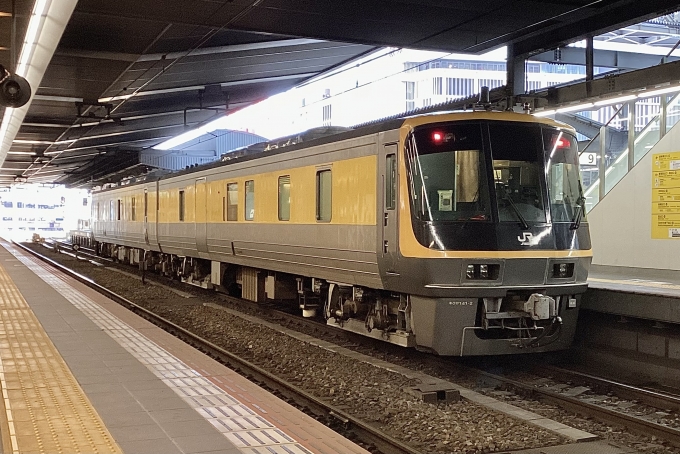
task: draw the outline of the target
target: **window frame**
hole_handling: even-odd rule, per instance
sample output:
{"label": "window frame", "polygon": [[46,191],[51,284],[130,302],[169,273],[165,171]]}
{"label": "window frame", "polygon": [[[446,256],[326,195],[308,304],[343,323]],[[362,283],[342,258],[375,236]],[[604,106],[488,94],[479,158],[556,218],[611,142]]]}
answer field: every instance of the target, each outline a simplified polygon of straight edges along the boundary
{"label": "window frame", "polygon": [[[291,180],[290,175],[280,175],[278,178],[278,221],[290,221],[290,211],[291,207],[290,200],[290,190]],[[288,213],[287,218],[284,219],[282,216],[282,199],[281,197],[282,179],[284,179],[283,182],[285,185],[285,180],[286,178],[289,186],[288,190],[287,211]]]}
{"label": "window frame", "polygon": [[[316,221],[319,222],[327,223],[331,222],[332,218],[332,169],[329,167],[322,168],[316,168]],[[328,198],[329,204],[328,215],[327,219],[322,218],[322,213],[321,206],[322,202],[321,191],[321,175],[327,173],[328,173],[330,178],[330,184]]]}
{"label": "window frame", "polygon": [[[246,180],[244,184],[245,193],[244,208],[244,219],[247,221],[254,221],[255,213],[255,180]],[[252,195],[252,205],[250,208],[252,212],[252,215],[249,215],[248,210],[249,210],[248,203],[249,185],[250,187],[250,192]]]}
{"label": "window frame", "polygon": [[385,185],[384,189],[385,205],[385,210],[392,210],[396,209],[397,189],[397,153],[389,153],[385,155]]}
{"label": "window frame", "polygon": [[184,223],[185,219],[185,214],[186,202],[185,189],[179,189],[178,203],[179,215],[179,221]]}
{"label": "window frame", "polygon": [[[238,182],[226,183],[225,211],[224,220],[227,222],[234,222],[238,221],[238,207],[239,203],[238,196]],[[235,186],[236,199],[236,203],[233,205],[230,204],[230,186]],[[230,209],[229,211],[230,206],[234,208],[233,209],[234,219],[230,218]]]}

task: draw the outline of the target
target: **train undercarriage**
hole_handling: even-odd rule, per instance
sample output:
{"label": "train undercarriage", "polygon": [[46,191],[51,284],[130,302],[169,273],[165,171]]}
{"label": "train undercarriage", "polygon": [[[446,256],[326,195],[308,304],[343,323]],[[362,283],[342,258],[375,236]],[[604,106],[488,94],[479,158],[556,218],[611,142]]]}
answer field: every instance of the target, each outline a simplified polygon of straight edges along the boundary
{"label": "train undercarriage", "polygon": [[[297,306],[304,317],[322,317],[329,325],[406,347],[413,347],[441,354],[475,354],[477,347],[470,349],[473,344],[503,342],[508,353],[531,347],[544,347],[560,338],[563,330],[562,313],[577,306],[577,295],[548,296],[538,292],[509,293],[505,297],[489,298],[425,298],[303,276],[299,276],[203,259],[180,256],[99,242],[97,252],[118,261],[139,267],[143,274],[151,272],[207,289],[212,289],[255,302],[273,301],[290,306]],[[573,326],[569,326],[567,346],[573,334]],[[568,323],[575,325],[575,318]],[[448,320],[443,326],[441,320]]]}

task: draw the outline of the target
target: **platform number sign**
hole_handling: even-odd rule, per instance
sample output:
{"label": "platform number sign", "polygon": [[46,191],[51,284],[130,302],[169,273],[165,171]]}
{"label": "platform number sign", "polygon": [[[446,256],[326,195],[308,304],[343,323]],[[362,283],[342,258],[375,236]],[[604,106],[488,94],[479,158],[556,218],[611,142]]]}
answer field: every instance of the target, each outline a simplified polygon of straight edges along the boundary
{"label": "platform number sign", "polygon": [[580,166],[596,166],[597,164],[597,153],[591,152],[584,152],[579,155],[579,162]]}

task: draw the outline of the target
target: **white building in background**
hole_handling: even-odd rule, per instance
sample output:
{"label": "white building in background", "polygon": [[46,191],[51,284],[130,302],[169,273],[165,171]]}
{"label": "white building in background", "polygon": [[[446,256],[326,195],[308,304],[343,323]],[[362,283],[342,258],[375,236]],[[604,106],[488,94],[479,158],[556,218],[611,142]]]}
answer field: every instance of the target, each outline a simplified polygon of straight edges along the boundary
{"label": "white building in background", "polygon": [[[494,88],[504,85],[506,80],[505,48],[477,56],[401,49],[383,49],[332,73],[321,76],[284,93],[273,97],[218,121],[219,128],[244,130],[272,139],[322,126],[351,126],[452,100],[468,97],[480,92],[482,86]],[[535,90],[584,78],[586,69],[582,66],[527,62],[527,90]]]}
{"label": "white building in background", "polygon": [[79,220],[90,220],[90,196],[88,190],[78,189],[66,189],[60,185],[35,185],[29,184],[0,189],[0,231],[16,239],[24,240],[30,239],[33,233],[37,233],[42,237],[64,237],[68,231],[79,228]]}

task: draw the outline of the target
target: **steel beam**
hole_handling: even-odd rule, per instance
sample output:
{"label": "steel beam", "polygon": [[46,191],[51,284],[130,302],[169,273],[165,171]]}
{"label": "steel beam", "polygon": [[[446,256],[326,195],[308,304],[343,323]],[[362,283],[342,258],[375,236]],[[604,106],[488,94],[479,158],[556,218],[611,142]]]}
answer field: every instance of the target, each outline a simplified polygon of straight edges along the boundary
{"label": "steel beam", "polygon": [[[634,70],[646,68],[660,64],[663,57],[662,55],[657,55],[641,54],[629,52],[594,49],[593,54],[593,63],[595,67],[599,67],[614,68],[624,70]],[[538,54],[531,57],[530,61],[544,62],[549,63],[579,65],[586,65],[585,56],[582,47],[567,47],[559,49],[560,59],[556,60],[554,51],[549,51]],[[668,57],[666,62],[671,62],[680,60],[678,57]]]}

